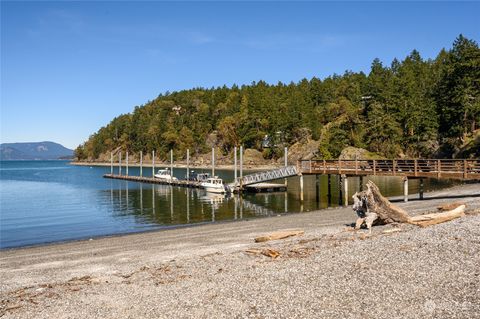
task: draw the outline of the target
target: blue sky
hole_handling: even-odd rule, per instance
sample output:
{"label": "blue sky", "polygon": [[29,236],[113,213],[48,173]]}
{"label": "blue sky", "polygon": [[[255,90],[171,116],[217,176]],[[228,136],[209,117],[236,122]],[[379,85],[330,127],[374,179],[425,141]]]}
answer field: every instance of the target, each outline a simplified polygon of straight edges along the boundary
{"label": "blue sky", "polygon": [[388,65],[394,57],[403,59],[413,49],[418,49],[423,57],[434,58],[441,48],[449,48],[460,32],[479,43],[480,31],[478,20],[480,3],[469,2],[187,2],[42,2],[1,1],[1,85],[0,142],[16,142],[52,140],[73,149],[116,116],[129,112],[164,92],[192,88],[251,83],[262,79],[270,83],[297,81],[315,76],[321,78],[347,70],[368,72],[373,59],[378,57]]}

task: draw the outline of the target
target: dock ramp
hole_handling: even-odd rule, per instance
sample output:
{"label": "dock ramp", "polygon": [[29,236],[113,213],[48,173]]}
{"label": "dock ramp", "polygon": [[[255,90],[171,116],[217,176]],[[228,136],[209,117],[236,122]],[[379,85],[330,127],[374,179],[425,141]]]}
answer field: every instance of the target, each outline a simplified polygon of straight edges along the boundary
{"label": "dock ramp", "polygon": [[268,171],[260,172],[255,173],[244,176],[229,184],[229,186],[233,189],[249,185],[270,181],[289,177],[293,176],[297,176],[299,173],[297,167],[292,165],[293,166],[288,166]]}

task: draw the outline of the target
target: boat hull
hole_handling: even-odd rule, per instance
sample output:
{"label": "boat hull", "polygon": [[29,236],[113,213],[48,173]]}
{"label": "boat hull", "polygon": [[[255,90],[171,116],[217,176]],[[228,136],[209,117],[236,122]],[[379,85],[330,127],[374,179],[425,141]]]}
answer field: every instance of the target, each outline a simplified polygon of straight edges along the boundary
{"label": "boat hull", "polygon": [[206,186],[202,185],[205,190],[205,191],[213,193],[217,193],[222,194],[226,192],[224,187],[218,187]]}
{"label": "boat hull", "polygon": [[177,181],[178,179],[174,177],[173,178],[164,176],[165,175],[156,175],[158,174],[154,175],[155,178],[161,181],[168,182]]}

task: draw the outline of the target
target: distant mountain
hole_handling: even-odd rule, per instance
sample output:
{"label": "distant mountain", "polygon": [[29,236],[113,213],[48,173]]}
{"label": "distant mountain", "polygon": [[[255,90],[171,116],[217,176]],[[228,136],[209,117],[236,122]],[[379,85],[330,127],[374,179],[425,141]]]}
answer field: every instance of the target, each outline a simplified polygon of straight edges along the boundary
{"label": "distant mountain", "polygon": [[4,143],[0,144],[0,160],[47,160],[73,158],[73,150],[67,148],[57,143],[45,141],[47,142],[18,143]]}

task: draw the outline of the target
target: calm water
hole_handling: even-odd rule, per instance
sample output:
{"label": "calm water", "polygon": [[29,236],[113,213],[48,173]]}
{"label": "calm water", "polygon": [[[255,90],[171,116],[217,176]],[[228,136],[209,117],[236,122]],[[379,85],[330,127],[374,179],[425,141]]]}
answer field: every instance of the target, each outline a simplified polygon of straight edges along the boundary
{"label": "calm water", "polygon": [[[137,183],[118,180],[104,179],[102,175],[110,172],[110,167],[89,167],[71,166],[67,161],[6,161],[0,163],[0,248],[14,247],[60,241],[89,238],[99,236],[142,231],[184,225],[243,219],[276,215],[280,213],[296,213],[329,207],[327,195],[327,176],[320,177],[318,193],[314,176],[304,176],[305,199],[302,205],[300,201],[298,177],[288,179],[288,192],[237,195],[233,196],[214,195],[199,189],[194,189]],[[401,178],[388,178],[376,177],[372,178],[387,196],[399,195],[403,193]],[[337,177],[332,176],[330,206],[338,205],[339,190]],[[430,190],[449,185],[448,182],[440,182],[433,180],[425,180],[425,189]],[[228,182],[233,180],[233,172],[216,170],[216,174]],[[349,193],[357,192],[359,185],[359,179],[349,178]],[[418,190],[418,181],[410,180],[410,194]],[[174,169],[174,175],[180,179],[185,175],[185,169]],[[139,168],[130,168],[129,175],[139,175]],[[144,169],[144,175],[151,174],[151,169]],[[325,210],[322,214],[329,214]]]}

